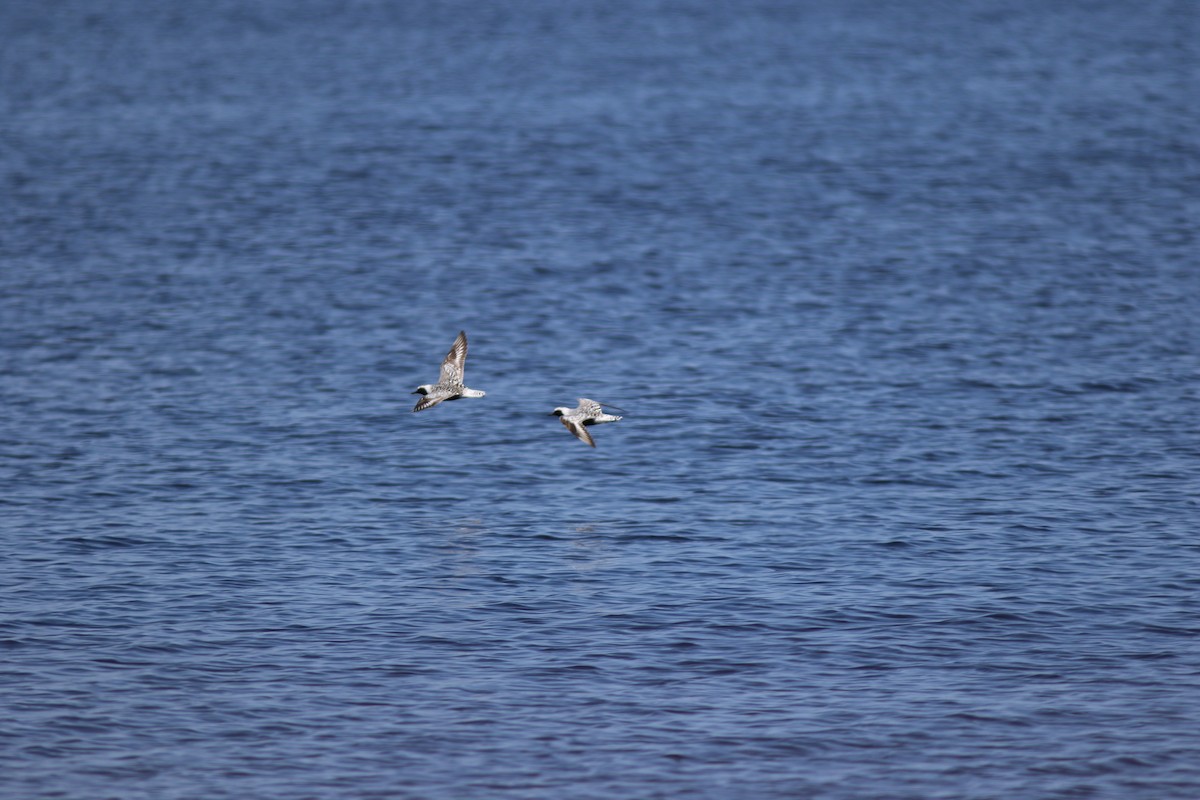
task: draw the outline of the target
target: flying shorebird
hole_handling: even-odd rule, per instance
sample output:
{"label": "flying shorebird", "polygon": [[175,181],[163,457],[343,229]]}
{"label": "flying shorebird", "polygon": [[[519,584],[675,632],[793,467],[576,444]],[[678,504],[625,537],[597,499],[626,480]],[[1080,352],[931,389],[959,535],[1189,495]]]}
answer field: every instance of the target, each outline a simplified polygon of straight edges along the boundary
{"label": "flying shorebird", "polygon": [[586,426],[597,424],[618,421],[623,417],[605,413],[598,402],[584,398],[579,398],[577,407],[573,409],[562,407],[555,408],[551,415],[560,417],[560,421],[575,436],[594,448],[596,444]]}
{"label": "flying shorebird", "polygon": [[485,391],[466,388],[463,381],[465,361],[468,347],[466,333],[461,331],[442,363],[438,383],[418,386],[413,393],[424,395],[413,409],[414,413],[430,408],[444,401],[449,401],[464,397],[474,398],[485,396]]}

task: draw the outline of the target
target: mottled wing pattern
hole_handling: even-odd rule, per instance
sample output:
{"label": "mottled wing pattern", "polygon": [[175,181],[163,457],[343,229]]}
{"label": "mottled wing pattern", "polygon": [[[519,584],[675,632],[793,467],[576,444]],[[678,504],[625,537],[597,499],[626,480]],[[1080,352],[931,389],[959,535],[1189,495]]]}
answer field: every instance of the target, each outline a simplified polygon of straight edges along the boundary
{"label": "mottled wing pattern", "polygon": [[465,332],[460,332],[453,345],[443,361],[439,380],[440,384],[463,384],[468,345]]}
{"label": "mottled wing pattern", "polygon": [[596,418],[604,413],[599,403],[595,401],[585,398],[578,398],[578,406],[576,410],[583,418]]}
{"label": "mottled wing pattern", "polygon": [[450,396],[447,392],[435,391],[422,397],[413,408],[413,412],[418,412],[435,406]]}
{"label": "mottled wing pattern", "polygon": [[574,435],[578,438],[594,448],[595,443],[591,435],[584,425],[577,421],[564,416],[559,417],[563,425]]}

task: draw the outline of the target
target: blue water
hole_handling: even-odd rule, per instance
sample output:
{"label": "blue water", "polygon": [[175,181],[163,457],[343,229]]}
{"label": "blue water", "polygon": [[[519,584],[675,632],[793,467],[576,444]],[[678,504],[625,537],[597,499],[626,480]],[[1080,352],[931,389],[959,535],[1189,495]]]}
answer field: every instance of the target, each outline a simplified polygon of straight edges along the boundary
{"label": "blue water", "polygon": [[[822,798],[1181,798],[1200,798],[1200,102],[1200,9],[1190,1],[712,2],[708,0],[167,2],[5,0],[0,16],[0,796],[7,798],[521,798]],[[488,396],[409,413],[460,328],[471,336],[466,382]],[[627,410],[585,447],[547,413],[583,395]]]}

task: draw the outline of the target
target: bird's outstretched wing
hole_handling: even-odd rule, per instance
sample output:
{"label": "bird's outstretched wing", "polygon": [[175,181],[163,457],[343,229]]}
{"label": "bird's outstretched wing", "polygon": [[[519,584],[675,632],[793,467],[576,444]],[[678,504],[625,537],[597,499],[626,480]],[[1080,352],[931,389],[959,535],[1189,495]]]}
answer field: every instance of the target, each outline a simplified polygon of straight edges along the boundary
{"label": "bird's outstretched wing", "polygon": [[440,392],[435,392],[426,395],[421,398],[413,408],[413,412],[419,412],[435,406],[445,400],[450,395]]}
{"label": "bird's outstretched wing", "polygon": [[578,402],[577,411],[581,412],[584,417],[593,418],[601,415],[604,413],[599,402],[585,398],[578,398]]}
{"label": "bird's outstretched wing", "polygon": [[582,423],[571,420],[565,417],[559,417],[563,425],[575,436],[594,448],[596,444],[590,433]]}
{"label": "bird's outstretched wing", "polygon": [[465,332],[460,332],[453,345],[442,362],[440,374],[439,383],[444,384],[462,383],[464,378],[465,364],[468,348],[467,338]]}

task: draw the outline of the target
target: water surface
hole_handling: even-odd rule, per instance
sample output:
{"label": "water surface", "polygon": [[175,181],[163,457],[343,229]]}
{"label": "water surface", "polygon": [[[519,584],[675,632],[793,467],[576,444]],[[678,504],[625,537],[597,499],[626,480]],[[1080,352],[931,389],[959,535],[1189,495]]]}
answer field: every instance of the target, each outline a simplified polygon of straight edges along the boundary
{"label": "water surface", "polygon": [[[1197,546],[1200,142],[1195,94],[1200,23],[1191,4],[991,1],[957,3],[439,2],[17,3],[0,7],[0,696],[0,796],[15,798],[921,798],[1195,798],[1200,792],[1200,551]],[[489,394],[412,415],[413,387],[430,381],[459,329],[470,335],[467,383]],[[547,414],[583,395],[627,409],[586,448]]]}

